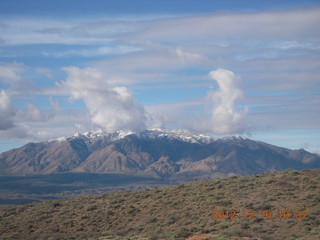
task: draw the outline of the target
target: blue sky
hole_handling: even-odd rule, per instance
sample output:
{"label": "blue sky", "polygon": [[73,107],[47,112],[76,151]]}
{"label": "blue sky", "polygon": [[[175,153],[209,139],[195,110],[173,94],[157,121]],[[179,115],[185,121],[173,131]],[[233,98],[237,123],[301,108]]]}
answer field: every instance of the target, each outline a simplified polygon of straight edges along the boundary
{"label": "blue sky", "polygon": [[184,128],[217,136],[240,135],[294,149],[304,148],[312,152],[320,152],[320,131],[318,122],[320,118],[320,30],[320,1],[211,1],[207,0],[135,1],[105,1],[99,0],[39,1],[5,0],[0,2],[0,152],[22,145],[30,141],[40,141],[98,128],[114,131],[123,129],[137,131],[152,127]]}

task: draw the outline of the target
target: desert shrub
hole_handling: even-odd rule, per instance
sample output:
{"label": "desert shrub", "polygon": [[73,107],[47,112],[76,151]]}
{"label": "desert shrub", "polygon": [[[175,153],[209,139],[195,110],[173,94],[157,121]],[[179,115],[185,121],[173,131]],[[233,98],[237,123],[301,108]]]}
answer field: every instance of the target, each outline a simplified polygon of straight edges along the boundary
{"label": "desert shrub", "polygon": [[316,197],[317,197],[317,195],[313,193],[309,194],[304,198],[307,199],[312,199]]}
{"label": "desert shrub", "polygon": [[320,196],[315,196],[313,199],[314,206],[318,204],[320,204]]}
{"label": "desert shrub", "polygon": [[320,224],[319,226],[313,227],[311,231],[310,230],[310,234],[314,235],[318,235],[320,231]]}
{"label": "desert shrub", "polygon": [[287,187],[288,183],[288,181],[286,180],[280,180],[277,182],[277,186],[278,185],[283,188],[286,187]]}
{"label": "desert shrub", "polygon": [[81,216],[81,219],[88,219],[90,217],[86,214],[85,214]]}
{"label": "desert shrub", "polygon": [[155,217],[153,218],[152,218],[147,222],[151,223],[154,223],[158,221],[159,220]]}
{"label": "desert shrub", "polygon": [[190,236],[191,234],[190,230],[184,227],[185,228],[181,228],[178,233],[173,236],[177,238],[180,239],[184,239]]}
{"label": "desert shrub", "polygon": [[147,239],[150,240],[158,240],[162,239],[162,236],[155,233],[154,233]]}
{"label": "desert shrub", "polygon": [[95,204],[90,206],[87,208],[87,211],[92,211],[97,209],[99,207]]}
{"label": "desert shrub", "polygon": [[296,221],[294,221],[288,220],[286,225],[287,225],[288,228],[290,228],[296,224]]}
{"label": "desert shrub", "polygon": [[115,213],[111,210],[108,210],[106,213],[107,216],[113,216],[114,214]]}
{"label": "desert shrub", "polygon": [[309,232],[313,229],[309,226],[305,226],[304,229],[308,232]]}
{"label": "desert shrub", "polygon": [[168,220],[168,224],[172,224],[176,222],[179,218],[179,216],[177,215],[171,215]]}
{"label": "desert shrub", "polygon": [[293,236],[287,236],[282,239],[286,240],[293,240],[297,239]]}
{"label": "desert shrub", "polygon": [[197,232],[201,230],[198,228],[198,227],[192,226],[190,229],[191,232]]}
{"label": "desert shrub", "polygon": [[265,184],[271,184],[276,182],[276,180],[274,179],[269,179],[265,181]]}
{"label": "desert shrub", "polygon": [[244,205],[246,209],[250,210],[254,208],[254,206],[253,202],[246,202],[248,203],[244,203],[246,204]]}
{"label": "desert shrub", "polygon": [[249,223],[247,222],[242,222],[241,225],[241,229],[249,229],[250,227]]}
{"label": "desert shrub", "polygon": [[[231,205],[232,205],[232,201],[228,200],[224,201],[217,202],[219,203],[217,204],[223,207],[227,207]],[[224,210],[224,208],[221,209]]]}
{"label": "desert shrub", "polygon": [[262,235],[261,238],[263,240],[274,240],[274,238],[268,235]]}
{"label": "desert shrub", "polygon": [[186,188],[186,183],[180,183],[177,187],[179,190],[182,189]]}
{"label": "desert shrub", "polygon": [[133,206],[130,206],[130,209],[128,210],[128,214],[132,216],[134,216],[141,211],[137,208]]}
{"label": "desert shrub", "polygon": [[274,207],[268,203],[263,203],[255,210],[268,211],[266,210],[270,210]]}
{"label": "desert shrub", "polygon": [[213,239],[218,240],[230,240],[230,237],[229,237],[225,235],[220,235],[215,238]]}
{"label": "desert shrub", "polygon": [[221,223],[217,226],[221,229],[225,229],[229,227],[229,225],[224,223]]}
{"label": "desert shrub", "polygon": [[59,207],[63,205],[59,202],[53,202],[52,205],[53,208]]}
{"label": "desert shrub", "polygon": [[244,237],[246,236],[246,232],[242,230],[235,230],[233,233],[235,236]]}
{"label": "desert shrub", "polygon": [[251,228],[253,232],[260,232],[260,229],[263,228],[259,225],[255,224],[251,226]]}

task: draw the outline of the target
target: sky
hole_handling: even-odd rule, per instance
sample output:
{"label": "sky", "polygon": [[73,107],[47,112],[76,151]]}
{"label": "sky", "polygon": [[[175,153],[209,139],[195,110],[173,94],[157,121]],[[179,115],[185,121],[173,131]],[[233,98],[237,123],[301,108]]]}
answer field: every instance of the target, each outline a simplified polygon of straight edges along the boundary
{"label": "sky", "polygon": [[136,0],[59,0],[53,1],[41,0],[1,0],[0,5],[0,152],[21,146],[31,141],[37,142],[100,128],[110,131],[128,130],[138,132],[148,128],[182,128],[218,137],[238,135],[292,149],[303,148],[314,153],[320,153],[320,11],[320,0],[284,0],[280,1],[232,0],[217,1],[207,0],[166,0],[158,1]]}

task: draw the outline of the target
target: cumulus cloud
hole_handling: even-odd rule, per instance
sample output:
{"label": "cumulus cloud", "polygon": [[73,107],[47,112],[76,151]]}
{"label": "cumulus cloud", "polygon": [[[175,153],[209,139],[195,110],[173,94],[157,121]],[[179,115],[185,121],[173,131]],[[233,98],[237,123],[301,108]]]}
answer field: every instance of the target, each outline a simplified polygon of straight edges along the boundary
{"label": "cumulus cloud", "polygon": [[200,120],[200,125],[197,124],[196,129],[198,130],[210,132],[217,134],[230,134],[241,133],[246,131],[246,126],[244,122],[244,119],[247,113],[247,109],[238,110],[236,107],[236,101],[242,98],[243,94],[242,90],[238,86],[239,82],[241,81],[240,77],[236,75],[232,72],[224,69],[218,69],[209,73],[210,77],[216,81],[218,85],[218,89],[216,91],[212,90],[208,92],[207,97],[207,102],[206,115],[205,119]]}
{"label": "cumulus cloud", "polygon": [[[157,127],[176,126],[183,126],[195,131],[204,132],[222,135],[231,134],[239,134],[250,131],[251,127],[247,122],[247,118],[248,108],[246,107],[239,109],[236,103],[244,97],[243,91],[239,87],[241,80],[241,78],[229,70],[221,69],[209,72],[210,78],[216,81],[217,86],[210,90],[204,98],[196,98],[189,102],[173,103],[168,104],[147,106],[146,108],[151,117],[149,119],[148,126]],[[203,113],[197,113],[199,108],[205,106]]]}
{"label": "cumulus cloud", "polygon": [[217,92],[211,91],[208,93],[208,97],[209,101],[212,105],[211,114],[211,119],[212,124],[208,126],[210,126],[211,130],[215,133],[221,134],[240,133],[245,130],[243,119],[247,112],[246,109],[239,111],[235,108],[235,104],[237,100],[243,97],[243,92],[238,88],[238,84],[241,79],[236,75],[232,72],[224,69],[219,69],[214,71],[210,72],[210,77],[216,80],[220,89]]}
{"label": "cumulus cloud", "polygon": [[[0,90],[0,132],[1,130],[0,138],[8,139],[18,139],[39,140],[39,139],[43,140],[44,134],[45,131],[36,129],[31,125],[38,122],[42,122],[47,120],[46,116],[34,105],[29,103],[26,110],[17,110],[11,101],[10,95],[4,90]],[[52,133],[46,133],[47,138]]]}
{"label": "cumulus cloud", "polygon": [[0,130],[6,130],[14,127],[14,125],[13,118],[15,114],[15,110],[12,104],[9,96],[5,90],[1,90],[0,93]]}
{"label": "cumulus cloud", "polygon": [[127,88],[123,86],[114,86],[110,85],[109,80],[105,78],[104,74],[96,69],[90,68],[82,69],[75,67],[69,67],[64,69],[68,74],[66,81],[62,82],[59,86],[68,89],[73,99],[76,100],[82,99],[86,105],[88,109],[93,123],[104,128],[108,131],[126,130],[139,131],[146,128],[145,121],[146,123],[146,113],[143,106],[138,102]]}

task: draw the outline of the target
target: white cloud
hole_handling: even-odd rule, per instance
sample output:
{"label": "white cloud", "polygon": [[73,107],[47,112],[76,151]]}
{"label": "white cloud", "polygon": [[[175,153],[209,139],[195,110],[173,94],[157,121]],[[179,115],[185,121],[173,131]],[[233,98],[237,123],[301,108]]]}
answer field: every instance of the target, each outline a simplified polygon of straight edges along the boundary
{"label": "white cloud", "polygon": [[170,47],[147,41],[146,43],[145,41],[132,43],[138,48],[144,49],[141,51],[112,58],[108,58],[92,63],[91,65],[109,74],[111,79],[119,81],[126,80],[126,83],[135,83],[142,82],[146,83],[155,82],[172,82],[174,72],[182,70],[191,67],[195,68],[200,66],[209,64],[209,59],[202,55],[195,52],[188,51],[182,47]]}
{"label": "white cloud", "polygon": [[[250,45],[254,40],[265,41],[269,41],[275,39],[281,39],[289,42],[292,38],[301,40],[306,38],[319,39],[320,32],[315,30],[320,20],[320,8],[316,7],[311,8],[277,11],[273,11],[249,13],[233,13],[217,14],[186,17],[180,17],[162,20],[158,20],[158,22],[154,22],[152,27],[146,28],[137,34],[136,38],[155,40],[161,41],[170,39],[171,42],[188,43],[198,41],[199,43],[204,41],[208,42],[211,38],[211,42],[225,42],[223,43],[239,42]],[[247,42],[243,41],[245,37]]]}
{"label": "white cloud", "polygon": [[24,65],[25,64],[20,63],[12,62],[14,63],[1,64],[0,67],[0,79],[6,84],[12,86],[17,86],[23,79],[20,74],[24,72],[26,68]]}
{"label": "white cloud", "polygon": [[[105,37],[101,34],[91,31],[90,26],[85,25],[81,26],[83,24],[82,20],[75,20],[63,21],[56,19],[47,19],[43,18],[39,19],[35,18],[20,18],[3,19],[3,20],[6,27],[1,29],[3,33],[3,40],[5,44],[10,46],[14,45],[35,44],[58,44],[77,45],[106,44],[106,42],[112,41],[110,37],[108,37],[108,31],[101,31],[106,32]],[[100,30],[102,30],[101,26]]]}
{"label": "white cloud", "polygon": [[15,110],[12,104],[9,96],[6,91],[2,90],[0,92],[0,130],[6,130],[14,127],[14,125],[13,118],[15,114]]}
{"label": "white cloud", "polygon": [[0,63],[0,87],[2,87],[2,85],[7,87],[10,92],[10,94],[13,98],[14,95],[35,94],[39,89],[33,81],[29,79],[25,78],[25,75],[31,74],[31,75],[38,72],[38,69],[34,69],[27,66],[23,63],[16,62],[13,62],[9,63]]}
{"label": "white cloud", "polygon": [[[45,118],[46,121],[41,121],[42,119],[38,118],[39,121],[35,121],[38,114],[33,114],[35,119],[30,119],[32,116],[30,112],[24,111],[25,112],[20,111],[14,116],[12,121],[14,125],[11,128],[2,130],[0,135],[0,139],[10,139],[28,141],[46,141],[46,140],[63,136],[69,136],[80,130],[82,132],[92,130],[93,127],[89,116],[87,116],[86,111],[80,110],[74,110],[71,109],[48,115],[51,116]],[[22,114],[26,115],[22,118]],[[82,127],[79,129],[80,124]],[[44,114],[42,112],[40,116]]]}
{"label": "white cloud", "polygon": [[230,71],[222,69],[219,69],[214,71],[210,72],[210,76],[217,81],[220,89],[216,92],[208,92],[209,101],[211,101],[213,108],[211,114],[211,119],[212,123],[211,128],[214,133],[222,134],[239,133],[245,131],[243,119],[246,113],[246,110],[240,111],[236,111],[235,104],[237,100],[243,97],[243,92],[237,87],[240,78]]}
{"label": "white cloud", "polygon": [[64,69],[68,74],[67,80],[61,83],[61,87],[69,90],[71,95],[74,100],[82,99],[85,103],[90,113],[92,122],[99,126],[103,127],[110,132],[120,130],[127,130],[140,131],[146,127],[146,113],[143,106],[135,99],[130,91],[126,87],[120,86],[111,86],[109,82],[105,77],[103,73],[95,69],[90,68],[82,69],[75,67],[70,67]]}
{"label": "white cloud", "polygon": [[184,50],[180,47],[176,48],[175,52],[180,59],[181,59],[183,63],[187,63],[187,64],[200,62],[205,60],[205,59],[202,55],[195,53],[191,53]]}
{"label": "white cloud", "polygon": [[44,75],[49,78],[52,78],[51,70],[46,68],[36,68],[35,70],[36,72]]}
{"label": "white cloud", "polygon": [[218,85],[218,90],[214,90],[209,91],[207,97],[207,101],[206,112],[204,116],[200,116],[200,118],[196,118],[196,122],[194,122],[192,128],[197,129],[195,130],[210,132],[216,134],[231,134],[242,133],[248,130],[245,124],[244,119],[248,109],[238,110],[235,105],[237,100],[241,99],[243,96],[243,92],[239,89],[238,85],[241,80],[239,76],[235,75],[233,72],[223,69],[219,69],[214,71],[209,74],[211,78],[217,81]]}
{"label": "white cloud", "polygon": [[25,111],[19,111],[17,114],[17,118],[19,118],[19,121],[36,122],[42,122],[47,120],[47,118],[35,105],[28,103],[27,106],[27,110]]}
{"label": "white cloud", "polygon": [[[295,41],[300,46],[299,41],[312,40],[319,44],[320,33],[317,31],[320,18],[320,7],[314,7],[312,8],[300,8],[288,10],[244,13],[231,13],[211,14],[191,16],[161,16],[155,17],[150,16],[145,17],[137,16],[129,18],[111,18],[107,16],[96,18],[75,19],[70,18],[64,21],[57,19],[45,19],[29,18],[3,19],[3,23],[6,27],[2,28],[2,38],[4,43],[8,45],[43,44],[88,45],[106,45],[106,43],[113,43],[119,41],[126,41],[129,39],[136,41],[141,41],[149,40],[155,42],[164,42],[170,45],[182,45],[186,43],[196,44],[219,43],[228,46],[232,43],[240,43],[241,45],[252,46],[258,43],[263,45],[267,42],[273,42],[279,46],[284,45],[280,42],[286,43]],[[94,54],[90,51],[84,54]]]}
{"label": "white cloud", "polygon": [[50,96],[48,100],[49,100],[49,102],[53,108],[55,112],[60,112],[61,111],[59,102],[58,101],[54,101],[52,96]]}
{"label": "white cloud", "polygon": [[[223,69],[219,69],[209,73],[210,78],[216,80],[218,86],[207,92],[207,96],[195,99],[192,101],[186,102],[147,106],[146,108],[151,117],[149,119],[148,126],[156,127],[177,126],[182,126],[197,131],[221,135],[230,134],[236,134],[247,133],[251,130],[251,126],[247,120],[248,107],[244,107],[243,109],[238,109],[236,104],[240,100],[244,98],[243,93],[239,86],[241,78],[230,71]],[[203,112],[199,113],[199,108],[203,108],[205,106]]]}
{"label": "white cloud", "polygon": [[[9,94],[4,90],[0,90],[0,127],[1,135],[0,140],[1,138],[14,139],[27,139],[32,140],[39,139],[41,134],[39,133],[44,131],[30,126],[33,124],[38,122],[42,122],[47,120],[47,118],[35,105],[31,104],[27,104],[27,110],[17,110],[11,102]],[[28,122],[29,124],[25,124]]]}

